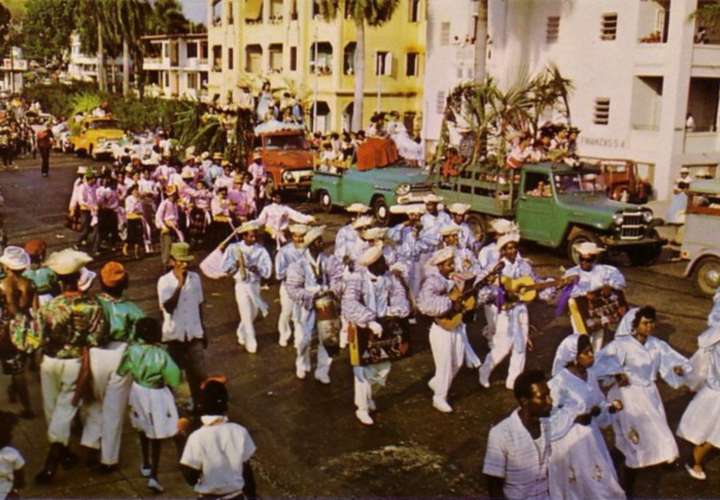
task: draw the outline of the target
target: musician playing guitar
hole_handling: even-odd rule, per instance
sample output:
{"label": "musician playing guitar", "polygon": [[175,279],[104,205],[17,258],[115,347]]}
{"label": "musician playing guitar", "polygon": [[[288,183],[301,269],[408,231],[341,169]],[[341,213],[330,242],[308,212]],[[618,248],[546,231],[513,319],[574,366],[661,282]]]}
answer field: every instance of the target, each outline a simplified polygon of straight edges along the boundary
{"label": "musician playing guitar", "polygon": [[500,252],[500,262],[504,263],[501,273],[500,284],[485,291],[494,297],[497,310],[496,328],[492,347],[480,369],[479,383],[486,388],[490,386],[489,379],[493,369],[504,360],[507,355],[511,355],[508,373],[506,380],[506,387],[512,391],[516,377],[524,370],[527,349],[532,349],[532,344],[529,338],[529,323],[528,310],[525,302],[533,300],[537,294],[535,290],[543,290],[539,297],[547,299],[554,293],[554,286],[563,285],[562,281],[543,281],[535,273],[529,261],[520,256],[518,251],[519,233],[513,232],[504,235],[498,239],[497,246]]}
{"label": "musician playing guitar", "polygon": [[[347,322],[361,328],[366,328],[379,338],[383,332],[382,321],[388,318],[407,318],[410,313],[410,305],[406,287],[394,271],[390,271],[383,252],[383,244],[376,244],[364,251],[356,260],[355,271],[346,279],[342,302],[342,314]],[[363,425],[370,425],[374,423],[370,413],[376,409],[372,396],[372,388],[374,384],[384,386],[391,367],[390,360],[373,364],[353,367],[354,383],[354,401],[357,408],[356,416]]]}

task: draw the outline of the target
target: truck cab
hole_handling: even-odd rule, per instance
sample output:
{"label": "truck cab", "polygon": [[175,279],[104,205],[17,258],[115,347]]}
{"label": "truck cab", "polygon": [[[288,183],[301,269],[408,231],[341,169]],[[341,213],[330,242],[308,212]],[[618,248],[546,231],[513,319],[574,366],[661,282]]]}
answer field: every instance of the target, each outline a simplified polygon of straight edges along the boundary
{"label": "truck cab", "polygon": [[650,209],[608,199],[602,187],[586,181],[582,170],[560,163],[543,162],[524,166],[519,170],[494,169],[485,165],[469,166],[456,177],[440,179],[436,184],[436,193],[444,197],[447,203],[462,202],[471,204],[471,222],[480,229],[486,228],[491,218],[498,217],[516,219],[522,238],[551,248],[564,249],[571,260],[578,262],[578,257],[573,249],[576,242],[591,241],[601,244],[612,250],[625,252],[634,265],[650,264],[659,256],[665,241],[659,238],[654,228],[654,216]]}
{"label": "truck cab", "polygon": [[685,271],[685,277],[692,277],[696,287],[702,294],[710,297],[714,295],[720,285],[720,180],[716,179],[693,181],[690,186],[681,250],[681,257],[689,261]]}
{"label": "truck cab", "polygon": [[270,185],[282,193],[306,191],[310,186],[313,173],[314,156],[306,139],[304,128],[290,124],[282,124],[279,128],[274,129],[256,128],[254,153],[260,155],[268,175]]}

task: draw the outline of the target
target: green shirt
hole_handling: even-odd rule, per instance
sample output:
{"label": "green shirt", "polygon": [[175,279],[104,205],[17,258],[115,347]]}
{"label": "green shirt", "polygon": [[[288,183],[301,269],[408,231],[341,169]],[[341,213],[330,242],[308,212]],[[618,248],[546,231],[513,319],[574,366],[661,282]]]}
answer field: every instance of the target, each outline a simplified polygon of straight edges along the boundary
{"label": "green shirt", "polygon": [[35,269],[31,268],[26,270],[23,274],[24,277],[32,281],[38,294],[47,294],[52,292],[58,290],[58,282],[56,273],[46,267],[40,267]]}
{"label": "green shirt", "polygon": [[144,312],[133,302],[120,298],[115,298],[106,293],[102,293],[96,296],[98,301],[102,307],[106,321],[109,326],[109,341],[132,342],[135,340],[135,326],[138,320],[146,316]]}
{"label": "green shirt", "polygon": [[95,347],[99,345],[107,330],[107,324],[101,306],[97,300],[80,293],[66,293],[54,298],[49,302],[39,308],[37,317],[40,330],[41,341],[44,351],[48,356],[63,359],[80,358],[83,347]]}
{"label": "green shirt", "polygon": [[166,350],[161,346],[138,343],[127,347],[116,373],[121,376],[131,375],[134,382],[143,387],[157,389],[166,386],[177,387],[181,382],[181,371]]}

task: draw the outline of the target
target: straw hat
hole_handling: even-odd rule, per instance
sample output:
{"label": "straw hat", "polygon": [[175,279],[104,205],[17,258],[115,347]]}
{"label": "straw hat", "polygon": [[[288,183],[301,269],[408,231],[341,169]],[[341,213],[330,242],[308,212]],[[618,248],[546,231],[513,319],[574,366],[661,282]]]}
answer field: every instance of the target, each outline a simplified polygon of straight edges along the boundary
{"label": "straw hat", "polygon": [[441,236],[445,237],[451,235],[458,234],[460,230],[459,226],[453,224],[449,224],[442,227],[440,231]]}
{"label": "straw hat", "polygon": [[429,261],[429,265],[438,265],[450,259],[454,258],[455,254],[455,247],[445,247],[436,251],[431,257]]}
{"label": "straw hat", "polygon": [[374,245],[364,251],[356,260],[357,265],[366,267],[371,265],[375,263],[383,254],[383,245]]}
{"label": "straw hat", "polygon": [[606,251],[605,249],[599,246],[593,242],[587,241],[575,244],[573,248],[581,255],[591,256],[598,255]]}
{"label": "straw hat", "polygon": [[0,263],[12,271],[20,271],[25,269],[30,266],[30,257],[26,251],[22,248],[17,246],[9,246],[4,249],[4,253],[0,257]]}
{"label": "straw hat", "polygon": [[219,152],[215,152],[214,154],[213,152],[212,159],[215,160],[222,160],[223,158],[223,154]]}
{"label": "straw hat", "polygon": [[308,230],[305,234],[303,244],[307,247],[312,243],[319,238],[323,236],[326,226],[317,226]]}
{"label": "straw hat", "polygon": [[471,206],[469,204],[461,203],[454,203],[450,205],[449,205],[447,209],[450,213],[461,215],[467,213]]}
{"label": "straw hat", "polygon": [[388,229],[384,227],[373,227],[362,232],[361,235],[362,238],[368,240],[374,240],[383,239],[386,235]]}
{"label": "straw hat", "polygon": [[500,235],[515,231],[517,227],[515,223],[509,220],[501,218],[491,220],[490,226],[493,232]]}
{"label": "straw hat", "polygon": [[52,253],[46,261],[45,266],[49,268],[57,274],[60,275],[69,275],[78,272],[87,264],[94,260],[86,253],[69,248],[67,249]]}
{"label": "straw hat", "polygon": [[365,216],[365,215],[357,218],[351,225],[354,229],[360,229],[365,228],[371,226],[374,222],[374,218],[371,216]]}
{"label": "straw hat", "polygon": [[511,232],[502,235],[497,242],[497,249],[501,249],[509,243],[519,243],[520,239],[520,234],[517,232]]}
{"label": "straw hat", "polygon": [[346,207],[346,211],[350,213],[364,214],[370,212],[371,208],[361,203],[354,203]]}
{"label": "straw hat", "polygon": [[87,167],[85,166],[78,166],[76,173],[78,175],[85,175],[87,171]]}
{"label": "straw hat", "polygon": [[438,203],[444,200],[443,199],[443,198],[438,196],[433,193],[427,195],[423,198],[423,202],[426,203]]}
{"label": "straw hat", "polygon": [[26,242],[24,246],[25,251],[32,257],[38,257],[42,255],[46,251],[47,247],[46,242],[40,239],[33,239]]}
{"label": "straw hat", "polygon": [[288,229],[291,234],[304,235],[309,231],[310,227],[304,224],[292,224],[288,226]]}
{"label": "straw hat", "polygon": [[261,227],[260,224],[254,221],[250,221],[243,223],[240,227],[236,229],[236,233],[238,234],[242,234],[254,231],[258,231]]}
{"label": "straw hat", "polygon": [[181,178],[186,179],[193,178],[194,174],[193,169],[188,166],[184,166],[181,172]]}

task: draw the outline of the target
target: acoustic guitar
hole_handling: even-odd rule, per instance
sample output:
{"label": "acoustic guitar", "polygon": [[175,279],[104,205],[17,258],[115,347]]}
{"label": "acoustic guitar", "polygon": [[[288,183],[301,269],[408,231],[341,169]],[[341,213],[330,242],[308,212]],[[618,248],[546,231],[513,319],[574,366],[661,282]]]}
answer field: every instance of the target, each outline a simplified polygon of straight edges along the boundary
{"label": "acoustic guitar", "polygon": [[570,280],[562,278],[540,283],[536,283],[534,279],[530,276],[522,276],[518,278],[513,278],[502,276],[501,283],[508,295],[517,297],[513,300],[507,302],[531,302],[537,298],[537,291],[553,287],[562,287],[570,283]]}
{"label": "acoustic guitar", "polygon": [[484,278],[473,285],[470,285],[475,278],[474,276],[467,278],[463,287],[455,286],[448,294],[448,298],[454,303],[458,303],[462,304],[462,311],[456,312],[450,311],[446,316],[435,318],[436,323],[446,330],[451,331],[458,327],[462,322],[465,314],[475,309],[477,305],[476,295],[480,288],[486,285],[495,278],[498,273],[502,270],[502,266],[500,266]]}

